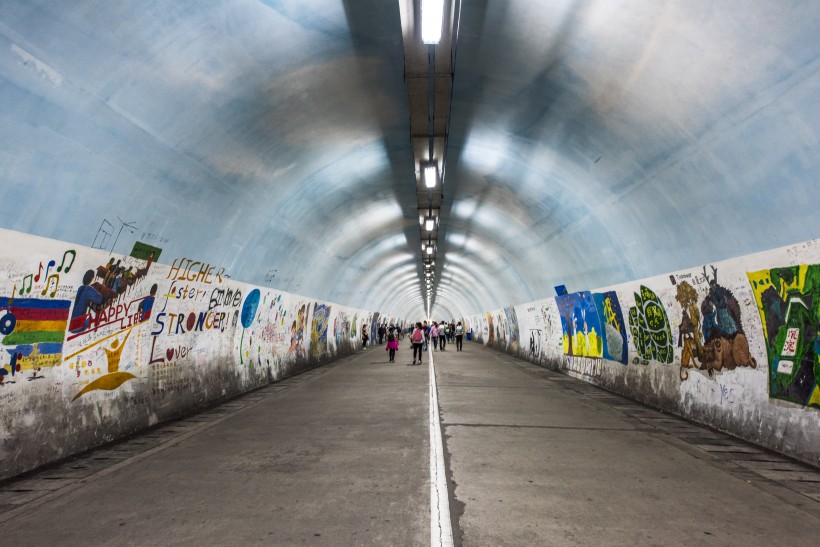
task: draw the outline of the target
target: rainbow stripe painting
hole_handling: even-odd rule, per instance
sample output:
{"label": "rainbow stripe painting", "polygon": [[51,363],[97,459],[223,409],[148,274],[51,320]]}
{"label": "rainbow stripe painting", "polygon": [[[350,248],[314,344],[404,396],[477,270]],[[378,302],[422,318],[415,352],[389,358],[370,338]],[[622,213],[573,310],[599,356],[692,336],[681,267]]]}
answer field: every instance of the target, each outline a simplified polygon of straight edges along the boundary
{"label": "rainbow stripe painting", "polygon": [[0,334],[5,336],[0,341],[4,346],[13,346],[5,349],[13,358],[12,373],[25,369],[36,369],[45,366],[59,366],[68,322],[71,300],[54,300],[0,297]]}

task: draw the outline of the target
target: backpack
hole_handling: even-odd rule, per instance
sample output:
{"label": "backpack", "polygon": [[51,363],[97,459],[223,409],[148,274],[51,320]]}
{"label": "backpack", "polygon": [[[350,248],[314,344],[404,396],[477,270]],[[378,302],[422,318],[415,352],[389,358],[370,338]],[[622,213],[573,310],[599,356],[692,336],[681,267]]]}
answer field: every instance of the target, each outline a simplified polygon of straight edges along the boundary
{"label": "backpack", "polygon": [[395,335],[391,332],[390,332],[387,337],[387,341],[390,342],[394,341],[395,339]]}
{"label": "backpack", "polygon": [[413,332],[412,337],[412,341],[415,342],[421,342],[423,338],[422,332],[421,329],[417,329]]}

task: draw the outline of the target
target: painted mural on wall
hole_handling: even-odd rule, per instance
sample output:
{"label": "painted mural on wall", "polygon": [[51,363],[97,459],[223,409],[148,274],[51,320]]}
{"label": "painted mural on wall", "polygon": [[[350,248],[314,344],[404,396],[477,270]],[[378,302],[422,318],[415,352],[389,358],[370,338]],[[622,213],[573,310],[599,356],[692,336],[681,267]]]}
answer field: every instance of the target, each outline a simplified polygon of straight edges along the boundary
{"label": "painted mural on wall", "polygon": [[333,328],[335,344],[336,348],[341,349],[349,348],[351,341],[351,330],[352,324],[350,316],[345,312],[339,312],[335,317],[333,322],[334,326]]}
{"label": "painted mural on wall", "polygon": [[601,328],[597,308],[592,294],[588,291],[583,291],[560,296],[556,300],[560,313],[563,335],[563,347],[565,355],[571,356],[601,358],[603,354],[603,342],[600,336]]}
{"label": "painted mural on wall", "polygon": [[291,314],[294,318],[291,325],[291,331],[290,346],[287,352],[297,359],[307,359],[306,336],[307,330],[308,304],[300,302],[295,306],[295,312]]}
{"label": "painted mural on wall", "polygon": [[310,354],[315,358],[324,358],[328,353],[328,336],[327,338],[331,309],[331,305],[316,303],[314,306],[313,318],[311,330],[311,337]]}
{"label": "painted mural on wall", "polygon": [[[261,297],[261,293],[259,289],[253,289],[248,294],[242,307],[241,318],[242,334],[241,334],[239,350],[240,356],[240,364],[244,364],[246,358],[250,358],[250,350],[243,350],[243,344],[246,330],[250,328],[257,316],[257,312],[259,308]],[[249,342],[250,347],[254,346],[252,336]]]}
{"label": "painted mural on wall", "polygon": [[737,366],[756,368],[756,361],[750,356],[749,345],[742,325],[740,305],[732,292],[718,283],[717,269],[711,266],[712,276],[708,275],[704,266],[704,275],[708,282],[708,292],[701,305],[703,324],[702,328],[704,339],[702,365],[709,371],[719,371],[725,369],[734,370]]}
{"label": "painted mural on wall", "polygon": [[[325,303],[315,305],[302,298],[230,281],[223,267],[188,258],[174,258],[168,266],[155,262],[161,248],[135,244],[134,256],[121,256],[97,249],[67,247],[64,243],[0,230],[5,246],[0,262],[0,404],[4,410],[2,427],[10,436],[31,435],[30,423],[48,423],[49,440],[35,445],[91,448],[80,439],[84,434],[89,443],[100,442],[98,429],[107,416],[151,416],[193,401],[214,400],[283,376],[297,360],[308,363],[312,356],[328,357],[339,350],[339,340],[351,351],[361,346],[354,333],[364,326],[357,318],[370,322],[374,315]],[[0,479],[43,463],[42,451],[25,458],[0,449],[0,457],[5,463]],[[63,400],[61,415],[31,416],[42,397]],[[330,324],[341,324],[334,345],[327,340]],[[91,406],[97,409],[78,420],[79,413]],[[71,431],[71,439],[58,440],[62,431]],[[65,457],[60,451],[51,457]]]}
{"label": "painted mural on wall", "polygon": [[817,331],[820,326],[820,265],[815,264],[774,268],[748,273],[762,322],[769,364],[769,397],[788,401],[816,409],[820,408],[820,336]]}
{"label": "painted mural on wall", "polygon": [[369,339],[371,344],[376,343],[373,341],[377,340],[377,333],[379,324],[380,317],[380,313],[376,311],[372,316],[369,323],[368,329],[368,333]]}
{"label": "painted mural on wall", "polygon": [[71,302],[66,300],[47,300],[13,297],[0,297],[0,331],[3,354],[0,359],[0,384],[12,384],[23,378],[29,381],[43,378],[43,368],[49,369],[60,366],[63,346]]}
{"label": "painted mural on wall", "polygon": [[481,326],[486,329],[487,333],[485,337],[485,343],[489,345],[493,345],[496,340],[492,314],[490,312],[486,312],[486,322]]}
{"label": "painted mural on wall", "polygon": [[504,307],[503,312],[505,319],[506,326],[505,330],[507,334],[507,341],[506,345],[508,349],[513,352],[518,352],[520,348],[520,336],[518,319],[514,306]]}
{"label": "painted mural on wall", "polygon": [[601,329],[601,324],[594,297],[589,290],[557,296],[556,300],[561,320],[564,359],[562,363],[562,368],[584,376],[599,377],[602,373],[603,340],[600,335]]}
{"label": "painted mural on wall", "polygon": [[[517,321],[524,340],[517,355],[678,415],[695,420],[814,464],[820,464],[820,425],[812,417],[820,405],[820,239],[655,278],[623,284],[609,291],[567,294],[515,306]],[[499,335],[496,327],[504,311],[482,311],[465,319],[482,332],[473,339],[486,344]],[[624,319],[629,319],[629,338],[625,334]],[[624,366],[630,361],[650,366]],[[593,356],[600,340],[600,357]]]}
{"label": "painted mural on wall", "polygon": [[688,281],[683,281],[677,284],[675,298],[681,307],[681,321],[679,325],[678,346],[681,350],[680,365],[680,379],[685,380],[689,378],[687,369],[694,368],[701,368],[700,360],[703,353],[703,341],[702,323],[698,301],[698,293]]}
{"label": "painted mural on wall", "polygon": [[496,344],[505,348],[507,347],[508,332],[509,332],[505,315],[503,309],[495,313],[493,321],[495,327],[494,338]]}
{"label": "painted mural on wall", "polygon": [[663,363],[672,363],[674,356],[670,324],[664,306],[656,294],[648,287],[640,285],[640,293],[635,293],[635,306],[630,308],[629,319],[630,330],[638,356],[633,359],[634,364],[648,364],[649,360],[653,360]]}
{"label": "painted mural on wall", "polygon": [[76,249],[69,249],[33,262],[30,267],[8,272],[8,277],[12,285],[7,296],[0,298],[0,385],[13,385],[23,378],[29,381],[45,378],[45,373],[61,365],[67,326],[70,315],[71,300],[65,298],[72,288],[65,281],[76,259]]}
{"label": "painted mural on wall", "polygon": [[542,349],[546,328],[544,317],[540,312],[540,306],[535,305],[527,307],[526,316],[535,319],[534,323],[528,330],[528,336],[526,341],[527,345],[527,354],[528,358],[534,361],[540,362],[542,354]]}
{"label": "painted mural on wall", "polygon": [[617,295],[613,290],[605,293],[592,293],[600,321],[602,348],[602,356],[606,359],[619,362],[625,365],[628,363],[628,351],[626,327],[621,308]]}
{"label": "painted mural on wall", "polygon": [[[697,281],[699,286],[706,285],[706,293],[698,307],[699,293],[686,278],[677,284],[675,298],[681,307],[681,321],[678,328],[678,346],[681,350],[680,365],[680,378],[685,381],[689,376],[688,368],[706,371],[709,377],[722,370],[733,370],[738,367],[756,368],[756,361],[751,355],[741,316],[741,307],[736,297],[729,289],[718,283],[718,269],[711,266],[711,276],[704,266],[702,275],[692,279],[692,283]],[[672,275],[673,282],[677,279]]]}

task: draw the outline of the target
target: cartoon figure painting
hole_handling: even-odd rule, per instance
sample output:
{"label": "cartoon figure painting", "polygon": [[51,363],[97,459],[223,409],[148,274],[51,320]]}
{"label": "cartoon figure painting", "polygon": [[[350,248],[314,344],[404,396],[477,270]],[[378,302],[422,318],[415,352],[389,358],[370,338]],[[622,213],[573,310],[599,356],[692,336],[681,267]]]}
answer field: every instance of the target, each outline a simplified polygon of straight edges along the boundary
{"label": "cartoon figure painting", "polygon": [[703,335],[701,329],[701,320],[700,311],[697,305],[698,296],[696,291],[686,280],[677,285],[676,300],[680,305],[682,310],[682,318],[679,327],[678,347],[682,349],[681,360],[680,379],[685,381],[688,377],[688,368],[700,368],[700,361],[703,351]]}
{"label": "cartoon figure painting", "polygon": [[745,335],[741,321],[740,305],[732,293],[717,282],[717,269],[712,266],[712,278],[709,277],[704,266],[703,273],[709,284],[709,290],[704,300],[701,304],[701,310],[703,323],[702,330],[704,341],[701,360],[701,368],[707,370],[711,376],[713,372],[725,369],[734,370],[737,366],[756,368],[756,362],[751,356],[747,339]]}

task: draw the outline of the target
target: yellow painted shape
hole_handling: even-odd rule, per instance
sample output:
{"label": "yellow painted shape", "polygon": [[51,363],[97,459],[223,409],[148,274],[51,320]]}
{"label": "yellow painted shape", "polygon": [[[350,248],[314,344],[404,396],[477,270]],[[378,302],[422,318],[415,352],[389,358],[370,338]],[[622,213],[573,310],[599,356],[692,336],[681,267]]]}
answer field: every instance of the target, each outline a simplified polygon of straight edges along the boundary
{"label": "yellow painted shape", "polygon": [[820,407],[820,386],[816,386],[811,397],[806,405],[811,406]]}
{"label": "yellow painted shape", "polygon": [[60,354],[47,354],[33,353],[28,356],[22,358],[17,361],[21,370],[34,370],[41,367],[55,367],[61,365]]}
{"label": "yellow painted shape", "polygon": [[116,389],[129,380],[137,378],[134,375],[126,372],[114,372],[100,377],[90,383],[81,390],[72,400],[72,402],[88,392],[99,390],[112,390]]}
{"label": "yellow painted shape", "polygon": [[65,331],[67,324],[66,320],[49,321],[29,320],[21,320],[16,322],[15,332],[20,331],[28,332],[45,331],[50,332],[61,331]]}

